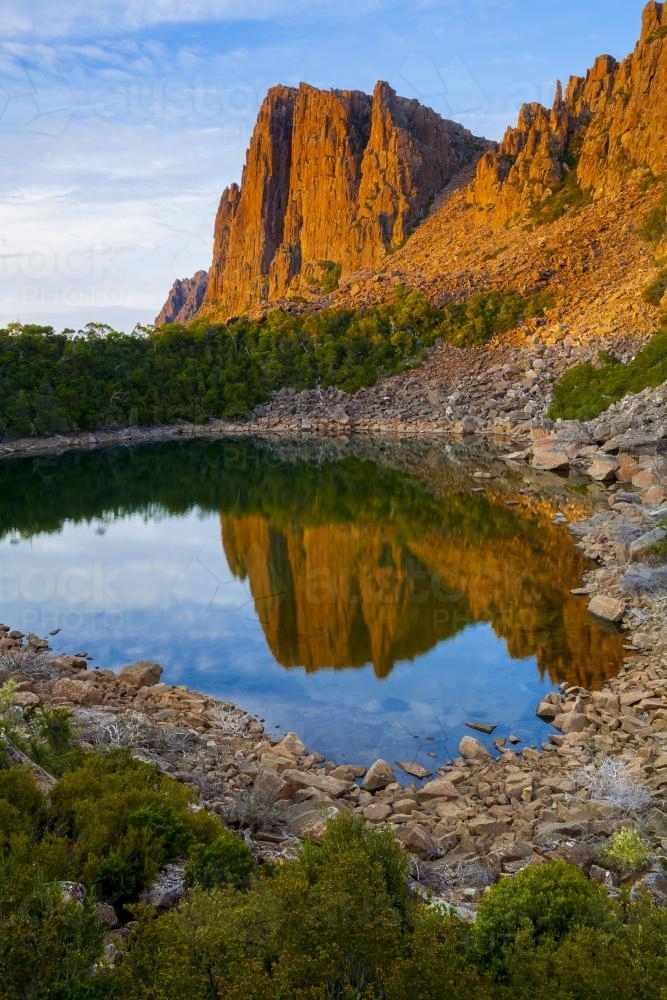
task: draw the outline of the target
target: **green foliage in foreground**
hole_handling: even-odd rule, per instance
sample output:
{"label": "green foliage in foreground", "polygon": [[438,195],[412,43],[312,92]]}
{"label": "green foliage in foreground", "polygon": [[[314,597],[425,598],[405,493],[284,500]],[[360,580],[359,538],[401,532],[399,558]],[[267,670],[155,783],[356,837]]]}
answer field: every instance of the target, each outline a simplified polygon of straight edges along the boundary
{"label": "green foliage in foreground", "polygon": [[667,380],[667,327],[654,335],[629,363],[622,364],[607,355],[601,365],[581,364],[568,369],[554,386],[553,398],[549,414],[553,418],[589,420],[629,393],[636,393],[648,387],[655,387]]}
{"label": "green foliage in foreground", "polygon": [[478,912],[475,928],[478,949],[497,978],[504,978],[507,974],[507,961],[518,935],[521,935],[522,947],[537,946],[546,938],[558,943],[581,927],[601,928],[611,921],[607,895],[603,887],[591,881],[579,870],[560,860],[548,865],[525,869],[514,879],[504,879],[483,899]]}
{"label": "green foliage in foreground", "polygon": [[416,293],[399,287],[393,302],[362,312],[340,309],[297,315],[275,311],[261,321],[237,320],[226,325],[195,324],[187,328],[175,325],[148,334],[126,335],[93,329],[79,336],[56,334],[49,327],[29,327],[0,330],[0,439],[141,425],[152,426],[181,421],[206,422],[209,418],[241,418],[283,385],[298,389],[334,385],[349,393],[419,363],[432,343],[443,337],[456,345],[479,344],[517,324],[522,318],[540,314],[550,299],[545,294],[523,297],[512,291],[476,295],[466,302],[435,308]]}
{"label": "green foliage in foreground", "polygon": [[218,855],[205,856],[211,884],[246,885],[254,863],[251,852],[212,815],[191,809],[193,794],[189,788],[157,772],[153,767],[133,758],[125,748],[102,753],[88,753],[59,779],[46,800],[26,770],[14,767],[0,770],[0,849],[15,871],[37,867],[47,877],[83,883],[99,900],[123,905],[135,900],[164,864],[193,853],[196,859],[214,846]]}
{"label": "green foliage in foreground", "polygon": [[81,762],[83,754],[76,741],[71,715],[65,708],[52,708],[40,705],[28,710],[14,710],[13,705],[17,687],[11,679],[0,685],[0,770],[8,765],[1,741],[7,738],[16,747],[52,775],[59,776],[71,767]]}
{"label": "green foliage in foreground", "polygon": [[[474,926],[410,896],[406,885],[407,857],[389,832],[377,833],[345,811],[329,823],[322,845],[306,843],[296,861],[256,869],[249,850],[209,814],[191,811],[189,791],[121,750],[91,754],[64,774],[47,798],[37,789],[28,768],[6,767],[0,773],[0,992],[2,1000],[324,1000],[341,997],[351,1000],[548,1000],[609,1000],[666,1000],[667,912],[654,909],[647,900],[612,902],[598,886],[564,863],[548,863],[498,883],[486,895]],[[124,869],[123,855],[134,864],[133,898],[162,863],[176,855],[191,859],[189,870],[196,886],[179,907],[161,916],[147,904],[135,905],[136,924],[111,968],[103,960],[103,928],[94,912],[94,892],[105,887],[99,872],[115,854],[114,872]],[[56,881],[63,860],[72,880],[86,882],[90,893],[85,904],[66,901]]]}

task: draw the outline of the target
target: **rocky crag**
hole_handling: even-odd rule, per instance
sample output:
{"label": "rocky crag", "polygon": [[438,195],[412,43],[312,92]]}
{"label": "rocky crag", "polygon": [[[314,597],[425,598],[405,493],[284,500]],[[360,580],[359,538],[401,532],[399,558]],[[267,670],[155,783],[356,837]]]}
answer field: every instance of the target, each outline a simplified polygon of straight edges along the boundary
{"label": "rocky crag", "polygon": [[599,57],[585,77],[572,77],[564,89],[559,83],[552,108],[526,104],[498,147],[482,149],[469,134],[415,103],[398,98],[384,83],[378,85],[372,98],[357,93],[275,88],[263,103],[240,188],[232,184],[223,194],[217,218],[214,257],[203,311],[216,319],[243,312],[259,314],[270,305],[294,310],[343,305],[362,308],[390,297],[397,282],[408,284],[438,304],[488,289],[550,290],[555,298],[544,332],[560,327],[580,338],[605,339],[623,331],[645,337],[656,327],[657,310],[640,299],[665,248],[658,246],[653,253],[640,236],[641,221],[662,199],[667,168],[667,4],[651,2],[644,8],[640,37],[632,54],[620,62],[608,54]]}
{"label": "rocky crag", "polygon": [[191,278],[177,279],[174,283],[165,304],[155,320],[155,326],[161,326],[173,323],[184,323],[192,319],[201,307],[208,285],[208,273],[201,269]]}
{"label": "rocky crag", "polygon": [[379,82],[371,96],[357,91],[323,91],[302,83],[298,88],[273,87],[263,102],[248,152],[240,186],[233,184],[223,192],[215,224],[213,259],[204,306],[204,313],[219,318],[250,312],[303,290],[331,289],[340,275],[381,265],[388,251],[401,245],[445,184],[463,168],[477,159],[488,145],[457,124],[445,120],[416,101],[399,97],[387,83]]}
{"label": "rocky crag", "polygon": [[600,55],[585,77],[572,76],[564,93],[559,82],[551,110],[534,103],[522,107],[517,127],[507,131],[498,149],[483,156],[468,198],[470,204],[492,209],[493,225],[498,228],[523,217],[569,181],[569,198],[615,196],[629,184],[662,175],[667,165],[667,115],[664,108],[667,89],[667,60],[664,53],[667,40],[667,8],[663,3],[650,2],[643,12],[641,36],[633,53],[619,64],[611,55]]}

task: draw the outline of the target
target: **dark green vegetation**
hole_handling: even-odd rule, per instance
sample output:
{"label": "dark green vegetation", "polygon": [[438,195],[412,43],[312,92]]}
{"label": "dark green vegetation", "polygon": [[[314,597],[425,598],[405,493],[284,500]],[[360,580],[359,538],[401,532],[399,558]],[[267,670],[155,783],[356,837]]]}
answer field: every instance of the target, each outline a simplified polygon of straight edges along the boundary
{"label": "dark green vegetation", "polygon": [[640,234],[650,243],[657,244],[667,235],[667,187],[666,187],[658,204],[647,216],[640,230]]}
{"label": "dark green vegetation", "polygon": [[575,366],[567,370],[555,385],[549,415],[554,418],[590,420],[627,394],[639,392],[648,387],[655,387],[667,380],[667,326],[653,336],[629,363],[623,364],[608,354],[603,357],[600,365],[584,364]]}
{"label": "dark green vegetation", "polygon": [[[191,792],[120,750],[88,754],[64,773],[47,797],[38,789],[28,767],[15,767],[0,753],[0,996],[5,1000],[155,1000],[325,1000],[330,997],[363,1000],[466,1000],[470,998],[586,1000],[664,998],[667,969],[667,912],[654,909],[646,899],[615,901],[577,870],[559,862],[531,868],[495,886],[484,899],[475,926],[409,895],[406,886],[408,859],[389,832],[375,833],[345,812],[329,823],[322,845],[306,842],[296,862],[257,867],[248,848],[213,816],[188,809]],[[166,860],[188,857],[189,894],[179,907],[162,915],[147,904],[131,903]],[[103,959],[104,928],[95,911],[94,900],[112,900],[121,914],[133,914],[137,921],[110,968]],[[57,879],[81,881],[89,891],[84,903],[65,900]]]}
{"label": "dark green vegetation", "polygon": [[[42,531],[59,531],[66,520],[78,522],[149,511],[158,506],[171,514],[183,514],[197,507],[204,512],[244,515],[250,512],[267,515],[277,527],[298,523],[321,526],[331,522],[396,525],[405,540],[419,537],[437,524],[443,532],[475,531],[488,540],[510,539],[521,533],[518,512],[503,505],[494,505],[482,494],[454,493],[444,505],[417,476],[412,476],[353,457],[323,464],[300,456],[291,461],[250,440],[207,441],[197,440],[147,445],[132,449],[120,448],[91,452],[71,452],[56,458],[18,459],[0,464],[0,538],[14,530],[27,537]],[[534,526],[535,543],[541,529]]]}
{"label": "dark green vegetation", "polygon": [[338,286],[342,271],[342,264],[328,260],[321,262],[324,273],[320,285],[323,292],[328,293],[334,291]]}
{"label": "dark green vegetation", "polygon": [[496,292],[475,296],[466,302],[435,308],[415,293],[401,287],[392,302],[360,313],[341,309],[300,315],[274,312],[261,321],[237,320],[227,325],[170,326],[150,335],[127,335],[90,329],[85,337],[54,333],[49,327],[29,327],[0,331],[0,439],[137,425],[153,426],[180,421],[205,422],[211,418],[241,418],[278,388],[289,385],[296,389],[333,385],[350,392],[416,364],[434,342],[442,337],[457,345],[478,344],[515,326],[522,318],[540,314],[550,300],[545,294],[523,297],[515,292]]}
{"label": "dark green vegetation", "polygon": [[650,304],[655,306],[659,306],[663,297],[667,291],[667,267],[661,267],[655,278],[646,288],[643,293],[644,300]]}

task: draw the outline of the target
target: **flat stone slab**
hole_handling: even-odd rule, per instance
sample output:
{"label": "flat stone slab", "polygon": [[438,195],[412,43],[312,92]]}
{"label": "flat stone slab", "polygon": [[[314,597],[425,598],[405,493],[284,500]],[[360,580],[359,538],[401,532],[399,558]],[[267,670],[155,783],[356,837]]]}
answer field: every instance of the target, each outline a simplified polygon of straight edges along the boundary
{"label": "flat stone slab", "polygon": [[465,726],[475,731],[477,731],[487,735],[491,735],[497,727],[495,724],[471,722],[466,722]]}
{"label": "flat stone slab", "polygon": [[334,799],[342,797],[350,787],[349,783],[323,774],[306,772],[302,772],[295,769],[288,769],[282,773],[282,778],[296,789],[315,788]]}
{"label": "flat stone slab", "polygon": [[419,779],[430,777],[433,772],[419,763],[407,761],[398,761],[397,759],[396,764],[401,770],[410,775]]}
{"label": "flat stone slab", "polygon": [[460,798],[460,793],[456,788],[452,781],[444,777],[433,780],[427,783],[417,793],[417,797],[420,802],[441,798],[456,799]]}
{"label": "flat stone slab", "polygon": [[612,597],[604,595],[597,595],[588,603],[588,611],[595,616],[614,623],[620,622],[624,616],[625,607],[622,602]]}

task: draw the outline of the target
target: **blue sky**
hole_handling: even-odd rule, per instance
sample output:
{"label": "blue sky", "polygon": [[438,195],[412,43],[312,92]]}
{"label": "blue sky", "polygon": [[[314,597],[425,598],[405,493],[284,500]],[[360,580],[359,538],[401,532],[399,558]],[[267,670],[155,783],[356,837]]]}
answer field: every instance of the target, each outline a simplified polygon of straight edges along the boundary
{"label": "blue sky", "polygon": [[556,79],[584,73],[599,52],[624,57],[638,38],[643,1],[613,0],[585,4],[568,0],[545,6],[518,0],[419,0],[410,4],[399,0],[235,0],[63,0],[56,6],[45,0],[4,0],[0,48],[0,326],[14,320],[77,327],[92,319],[127,329],[156,315],[173,280],[209,266],[214,215],[222,188],[239,177],[259,104],[270,85],[304,80],[316,86],[371,90],[377,79],[386,79],[403,95],[417,98],[478,133],[498,139],[526,99],[551,104]]}

